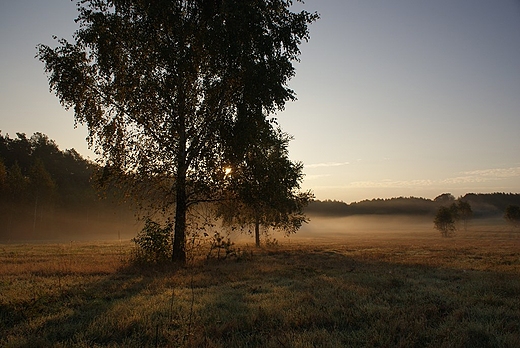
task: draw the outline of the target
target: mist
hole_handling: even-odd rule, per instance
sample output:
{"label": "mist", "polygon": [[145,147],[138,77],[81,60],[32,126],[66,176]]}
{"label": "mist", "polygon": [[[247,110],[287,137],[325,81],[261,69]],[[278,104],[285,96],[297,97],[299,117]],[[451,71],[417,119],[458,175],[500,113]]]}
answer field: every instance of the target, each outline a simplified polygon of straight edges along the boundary
{"label": "mist", "polygon": [[[0,229],[0,243],[23,243],[87,241],[127,241],[135,237],[143,227],[143,221],[137,218],[133,212],[119,207],[103,211],[86,209],[83,213],[76,212],[56,211],[38,218],[35,226],[32,218],[20,219],[14,217],[5,221]],[[440,239],[440,233],[433,227],[433,216],[381,215],[355,215],[343,217],[318,216],[310,215],[310,220],[295,233],[287,237],[282,231],[262,230],[262,244],[265,245],[266,239],[279,244],[292,243],[346,243],[352,241],[369,243],[377,239],[411,241]],[[471,219],[466,236],[482,236],[499,233],[507,237],[511,229],[502,218]],[[214,225],[199,233],[206,233],[211,237],[215,232],[239,245],[254,245],[253,228],[233,229],[222,226],[221,221],[215,221]],[[458,236],[465,233],[459,227]]]}
{"label": "mist", "polygon": [[47,241],[58,242],[83,241],[114,240],[132,239],[142,227],[142,222],[137,219],[131,210],[114,205],[114,207],[101,210],[98,206],[84,206],[82,210],[76,209],[46,209],[40,210],[36,213],[28,211],[27,206],[11,207],[12,214],[3,216],[3,221],[0,227],[0,242],[6,243],[13,242],[43,242]]}
{"label": "mist", "polygon": [[434,232],[433,227],[432,218],[428,216],[381,215],[354,215],[345,217],[333,217],[311,216],[308,224],[305,224],[297,234],[298,237],[305,238],[335,238],[357,236],[372,236],[379,235],[387,237],[392,236],[406,236],[417,235]]}

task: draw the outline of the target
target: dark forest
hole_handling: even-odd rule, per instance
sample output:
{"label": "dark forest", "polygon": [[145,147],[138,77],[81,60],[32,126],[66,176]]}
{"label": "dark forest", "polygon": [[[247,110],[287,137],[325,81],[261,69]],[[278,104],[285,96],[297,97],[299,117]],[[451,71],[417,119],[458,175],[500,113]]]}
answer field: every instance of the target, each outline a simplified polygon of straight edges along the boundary
{"label": "dark forest", "polygon": [[99,168],[96,163],[86,160],[74,149],[61,151],[55,142],[42,133],[35,133],[30,137],[18,132],[15,138],[0,134],[0,216],[2,220],[0,240],[21,240],[30,239],[41,240],[64,239],[87,239],[106,238],[117,239],[122,233],[132,237],[137,229],[136,220],[129,204],[125,203],[115,190],[111,192],[102,192],[96,189],[94,175]]}

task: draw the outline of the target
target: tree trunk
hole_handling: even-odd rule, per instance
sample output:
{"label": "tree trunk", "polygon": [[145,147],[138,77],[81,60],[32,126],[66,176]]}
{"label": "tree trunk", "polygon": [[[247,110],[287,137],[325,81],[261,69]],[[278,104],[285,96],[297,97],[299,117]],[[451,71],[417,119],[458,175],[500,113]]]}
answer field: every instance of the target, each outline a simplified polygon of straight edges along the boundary
{"label": "tree trunk", "polygon": [[176,184],[176,191],[177,195],[176,200],[175,225],[174,230],[174,235],[172,255],[172,261],[182,264],[186,264],[185,238],[186,226],[186,216],[187,210],[185,177],[182,178],[178,177]]}
{"label": "tree trunk", "polygon": [[186,175],[187,171],[186,148],[185,117],[181,114],[180,119],[179,146],[177,164],[177,175],[175,183],[176,198],[175,221],[172,257],[172,261],[184,265],[186,261],[185,239],[186,229],[187,199],[186,190]]}
{"label": "tree trunk", "polygon": [[255,237],[256,247],[260,247],[260,223],[258,219],[257,219],[255,223]]}

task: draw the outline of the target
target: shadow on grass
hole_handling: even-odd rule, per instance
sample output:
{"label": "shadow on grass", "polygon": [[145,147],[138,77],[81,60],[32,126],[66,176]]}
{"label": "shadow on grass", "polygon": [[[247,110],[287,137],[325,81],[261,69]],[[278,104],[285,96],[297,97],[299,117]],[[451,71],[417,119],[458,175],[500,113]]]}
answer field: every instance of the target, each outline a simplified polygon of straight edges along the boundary
{"label": "shadow on grass", "polygon": [[394,262],[361,259],[333,251],[313,250],[299,251],[293,250],[268,253],[250,263],[249,268],[238,275],[234,267],[228,267],[229,273],[220,275],[221,282],[212,284],[215,291],[200,294],[204,299],[198,312],[196,330],[190,341],[192,346],[240,347],[245,346],[271,347],[316,346],[342,347],[389,346],[516,347],[520,342],[520,315],[519,304],[520,282],[517,275],[416,265],[405,265]]}
{"label": "shadow on grass", "polygon": [[[390,346],[511,347],[520,346],[520,280],[517,274],[439,267],[384,260],[374,251],[367,253],[341,248],[278,249],[257,251],[252,258],[238,262],[234,260],[201,262],[189,268],[127,266],[113,273],[92,276],[61,290],[52,296],[40,296],[20,310],[19,316],[11,320],[5,331],[8,335],[24,335],[11,346],[63,346],[166,347],[339,347]],[[32,324],[16,330],[29,317]]]}
{"label": "shadow on grass", "polygon": [[[124,342],[127,338],[138,334],[140,342],[153,342],[158,338],[145,332],[134,332],[140,329],[136,326],[117,327],[113,321],[118,318],[110,318],[110,313],[117,307],[132,302],[135,297],[153,293],[161,285],[165,283],[165,279],[172,280],[179,270],[171,265],[163,264],[155,267],[143,265],[129,264],[112,273],[91,274],[85,275],[63,274],[59,275],[57,289],[47,292],[43,290],[35,294],[31,300],[16,304],[4,305],[0,310],[2,319],[6,319],[2,324],[2,331],[11,337],[12,346],[41,347],[53,346],[57,344],[64,344],[68,346],[79,346],[106,345]],[[67,277],[79,277],[79,281],[72,285],[64,284]],[[96,326],[103,322],[105,317],[109,319],[105,328],[91,329]],[[23,328],[14,331],[18,334],[25,337],[15,337],[9,332],[19,326]]]}

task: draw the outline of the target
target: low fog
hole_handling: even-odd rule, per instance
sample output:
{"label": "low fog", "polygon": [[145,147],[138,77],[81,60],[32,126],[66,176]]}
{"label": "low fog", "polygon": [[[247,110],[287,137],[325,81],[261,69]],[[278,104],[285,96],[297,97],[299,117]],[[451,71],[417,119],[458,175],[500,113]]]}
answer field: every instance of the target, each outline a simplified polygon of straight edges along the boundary
{"label": "low fog", "polygon": [[411,234],[429,232],[433,231],[433,218],[428,216],[418,216],[370,215],[355,215],[346,217],[327,217],[311,216],[309,223],[303,226],[298,235],[302,237],[336,237],[347,236],[351,234]]}
{"label": "low fog", "polygon": [[[272,242],[274,238],[279,244],[288,243],[308,242],[315,240],[316,242],[335,241],[347,241],[352,238],[365,238],[369,239],[381,237],[382,238],[404,238],[435,237],[439,235],[438,231],[434,230],[433,225],[433,217],[429,216],[416,216],[374,215],[358,215],[345,217],[315,216],[309,215],[310,221],[302,226],[296,233],[289,236],[284,235],[283,231],[262,230],[262,240],[264,243],[267,236]],[[232,241],[240,243],[254,244],[254,238],[247,230],[230,232],[226,229],[221,229],[217,227],[213,230],[229,235]]]}
{"label": "low fog", "polygon": [[43,242],[47,241],[58,242],[132,239],[142,227],[142,223],[135,217],[134,213],[127,209],[117,207],[100,210],[99,207],[93,208],[86,206],[80,211],[76,209],[48,209],[40,210],[36,213],[28,211],[27,207],[11,208],[14,213],[3,216],[0,231],[0,242]]}
{"label": "low fog", "polygon": [[[107,209],[103,211],[86,209],[82,212],[51,211],[40,214],[34,219],[33,215],[27,213],[24,217],[13,215],[5,219],[0,230],[0,243],[94,241],[104,241],[129,240],[135,237],[143,226],[143,222],[136,217],[135,213],[126,209],[118,209]],[[427,215],[419,216],[393,215],[370,215],[366,214],[343,217],[323,216],[308,216],[310,220],[297,233],[287,236],[281,231],[275,231],[262,229],[262,244],[268,239],[282,244],[286,243],[315,241],[320,242],[348,240],[353,238],[370,240],[374,238],[395,239],[439,238],[439,232],[434,229],[432,216]],[[220,222],[216,221],[213,226],[199,232],[202,236],[204,232],[210,236],[217,232],[234,242],[238,244],[254,244],[253,228],[237,229],[222,226]],[[482,233],[497,232],[507,232],[510,228],[505,222],[503,218],[475,219],[469,222],[469,230]]]}
{"label": "low fog", "polygon": [[[56,241],[66,242],[71,240],[86,241],[109,240],[128,240],[136,236],[143,226],[143,222],[138,219],[133,213],[124,209],[118,209],[99,211],[85,209],[82,213],[61,211],[54,210],[40,214],[35,218],[27,213],[23,218],[11,217],[4,221],[0,234],[1,242]],[[384,216],[374,215],[361,215],[363,216],[332,217],[309,216],[310,220],[297,233],[287,237],[280,231],[262,231],[262,239],[266,239],[266,233],[271,240],[275,239],[280,243],[288,242],[301,239],[322,239],[348,237],[354,235],[361,235],[372,236],[376,234],[387,236],[391,234],[408,235],[430,233],[434,232],[431,217]],[[222,227],[221,223],[217,221],[214,226],[203,231],[209,234],[219,233],[230,238],[237,243],[255,243],[249,229],[235,230]]]}

